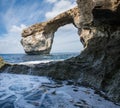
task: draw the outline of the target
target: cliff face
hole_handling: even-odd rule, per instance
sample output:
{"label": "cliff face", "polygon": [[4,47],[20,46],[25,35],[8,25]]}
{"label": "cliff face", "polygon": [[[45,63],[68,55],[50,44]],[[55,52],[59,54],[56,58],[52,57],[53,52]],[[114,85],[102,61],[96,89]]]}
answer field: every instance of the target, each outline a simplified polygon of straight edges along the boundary
{"label": "cliff face", "polygon": [[23,46],[26,53],[29,54],[49,54],[52,46],[54,35],[54,34],[57,30],[58,28],[67,24],[73,23],[75,26],[80,25],[76,22],[79,22],[79,12],[77,7],[74,8],[69,10],[57,16],[51,20],[37,24],[33,25],[30,27],[24,30],[22,34],[22,38],[21,42]]}
{"label": "cliff face", "polygon": [[[84,68],[83,74],[79,74],[83,76],[78,78],[79,79],[97,88],[100,88],[107,93],[107,96],[112,99],[120,102],[120,6],[120,0],[95,0],[96,1],[89,0],[85,1],[77,0],[79,8],[79,10],[83,10],[81,15],[84,20],[80,20],[81,28],[79,28],[79,34],[82,42],[85,47],[85,49],[81,54],[76,60],[77,61],[82,61],[80,60],[87,62],[87,64]],[[90,9],[87,8],[87,6],[83,8],[82,6],[85,2],[86,6],[88,2],[89,6],[90,4]],[[89,15],[89,17],[86,16]],[[92,23],[91,21],[92,18]]]}
{"label": "cliff face", "polygon": [[[102,19],[102,20],[106,20],[113,19],[119,16],[120,13],[119,12],[118,13],[119,9],[120,0],[77,0],[78,5],[80,13],[80,21],[79,19],[80,26],[84,25],[85,26],[86,24],[90,24],[92,20],[93,21],[97,20],[95,19],[97,18],[94,18],[95,15],[98,19],[99,17],[99,22],[101,22],[101,17]],[[109,17],[110,14],[115,14],[111,17]],[[95,13],[94,10],[97,10]],[[117,14],[114,13],[118,12],[117,13]],[[118,21],[117,19],[116,21]]]}
{"label": "cliff face", "polygon": [[[120,0],[77,0],[78,5],[78,9],[76,8],[66,12],[66,14],[61,14],[62,17],[57,17],[53,20],[50,21],[46,23],[37,24],[32,26],[26,30],[23,31],[23,38],[22,42],[25,50],[28,53],[38,53],[38,49],[34,50],[36,45],[32,44],[32,39],[34,39],[38,40],[38,44],[42,44],[44,46],[42,47],[47,46],[45,42],[48,38],[46,34],[51,34],[51,36],[49,37],[53,37],[55,32],[58,28],[59,27],[69,23],[74,23],[78,29],[81,41],[83,44],[85,48],[83,52],[77,57],[61,62],[47,64],[43,64],[37,65],[34,67],[32,69],[34,75],[47,75],[53,77],[51,78],[60,79],[73,79],[77,82],[81,84],[87,84],[98,89],[105,91],[106,95],[112,100],[117,101],[115,102],[120,102]],[[48,52],[50,51],[52,40],[52,38],[50,38],[48,50]],[[34,37],[41,35],[43,36],[41,37],[47,38],[42,40],[41,42],[41,38],[36,38]],[[41,50],[42,52],[43,53],[46,47]],[[53,24],[57,22],[57,27]],[[27,45],[31,47],[26,48]],[[45,31],[44,33],[40,31]],[[78,11],[79,8],[79,13]]]}

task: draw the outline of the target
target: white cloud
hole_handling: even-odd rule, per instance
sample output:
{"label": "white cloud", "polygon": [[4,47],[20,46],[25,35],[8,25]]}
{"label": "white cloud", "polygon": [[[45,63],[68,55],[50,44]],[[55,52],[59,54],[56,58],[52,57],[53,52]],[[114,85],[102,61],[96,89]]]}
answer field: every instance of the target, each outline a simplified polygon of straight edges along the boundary
{"label": "white cloud", "polygon": [[9,30],[7,34],[4,34],[4,35],[0,37],[0,53],[24,53],[23,47],[22,46],[20,42],[21,38],[21,33],[23,29],[27,27],[28,26],[26,26],[23,24],[22,24],[19,26],[13,25],[10,30]]}
{"label": "white cloud", "polygon": [[68,24],[62,27],[60,27],[60,30],[64,32],[67,31],[74,31],[75,28],[77,31],[77,28],[73,26],[75,25],[71,24]]}
{"label": "white cloud", "polygon": [[1,14],[4,24],[8,32],[10,30],[12,25],[20,25],[22,23],[28,24],[32,24],[36,22],[39,18],[40,20],[40,16],[42,12],[42,11],[38,9],[39,7],[39,5],[36,1],[34,4],[34,1],[32,5],[21,5],[17,7],[16,6],[15,8],[13,3],[11,4],[9,5],[11,5],[7,10],[6,12]]}
{"label": "white cloud", "polygon": [[[45,8],[42,10],[40,10],[42,5],[37,2],[32,2],[34,3],[30,6],[31,5],[23,5],[19,7],[15,8],[13,7],[14,3],[12,3],[8,10],[7,9],[6,13],[0,13],[0,16],[2,16],[3,21],[5,28],[6,26],[7,33],[3,34],[0,37],[0,53],[24,53],[24,52],[23,48],[20,42],[21,38],[21,33],[22,29],[26,28],[26,25],[29,24],[31,25],[35,23],[38,23],[38,19],[40,19],[44,17],[45,14],[46,18],[47,19],[51,18],[61,13],[62,12],[74,7],[75,5],[76,7],[76,1],[74,0],[46,0],[46,8]],[[62,27],[54,34],[56,35],[54,41],[52,52],[56,52],[58,51],[62,52],[67,51],[80,51],[80,45],[79,47],[80,42],[79,41],[79,36],[77,35],[77,31],[74,27],[73,29],[73,25],[68,25],[62,28]],[[45,12],[49,9],[48,7],[50,7],[53,6],[46,14]],[[48,1],[50,6],[47,7],[47,5]],[[73,36],[76,35],[78,36]],[[16,0],[12,0],[14,1]],[[44,16],[43,14],[44,12]]]}
{"label": "white cloud", "polygon": [[[30,8],[30,5],[20,5],[17,7],[15,7],[14,2],[11,3],[7,2],[3,2],[5,3],[9,3],[10,6],[7,9],[5,13],[0,13],[0,17],[2,17],[5,28],[7,32],[8,33],[0,34],[0,53],[24,53],[23,47],[22,46],[20,42],[21,38],[21,33],[23,29],[27,27],[26,24],[34,24],[39,18],[41,14],[41,11],[37,8],[39,8],[39,4],[37,2],[33,2],[33,3]],[[16,1],[14,0],[13,0],[11,1]]]}
{"label": "white cloud", "polygon": [[59,1],[55,2],[53,7],[51,11],[47,12],[45,15],[46,19],[48,19],[52,18],[61,13],[76,6],[76,2],[74,0],[74,2],[71,0],[57,0]]}
{"label": "white cloud", "polygon": [[79,51],[83,50],[83,46],[80,41],[80,38],[77,33],[77,29],[71,24],[67,25],[64,25],[66,26],[59,28],[57,32],[55,34],[53,43],[51,52],[53,53],[60,52],[81,52]]}
{"label": "white cloud", "polygon": [[[54,40],[53,43],[51,52],[53,53],[58,52],[80,52],[83,48],[83,46],[80,41],[79,37],[77,33],[77,29],[72,25],[74,24],[70,24],[66,25],[62,27],[61,26],[55,34]],[[51,10],[52,11],[50,11],[45,14],[46,18],[46,19],[50,19],[67,10],[72,8],[76,6],[76,1],[74,0],[56,0],[56,2],[54,2],[53,6]]]}
{"label": "white cloud", "polygon": [[23,24],[22,24],[19,26],[13,25],[10,30],[11,34],[12,32],[17,33],[21,33],[23,29],[27,28],[27,26]]}
{"label": "white cloud", "polygon": [[[53,53],[58,52],[80,52],[83,48],[83,46],[80,41],[79,37],[77,33],[77,29],[72,25],[74,24],[70,24],[66,25],[62,27],[61,26],[55,34],[55,35],[53,43],[51,52]],[[72,8],[76,6],[76,1],[74,0],[57,0],[53,5],[52,9],[50,10],[52,11],[50,11],[45,14],[46,18],[46,19],[50,19],[67,10]]]}
{"label": "white cloud", "polygon": [[46,2],[50,3],[54,3],[58,1],[56,0],[46,0]]}

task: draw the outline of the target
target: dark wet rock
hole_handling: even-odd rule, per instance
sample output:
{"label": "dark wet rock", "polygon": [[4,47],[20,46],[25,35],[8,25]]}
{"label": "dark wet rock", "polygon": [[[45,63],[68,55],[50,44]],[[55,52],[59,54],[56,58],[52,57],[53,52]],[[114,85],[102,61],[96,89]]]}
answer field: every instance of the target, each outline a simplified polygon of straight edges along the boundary
{"label": "dark wet rock", "polygon": [[55,91],[51,91],[53,92],[50,94],[55,95],[56,95],[56,90],[53,90]]}
{"label": "dark wet rock", "polygon": [[75,105],[74,106],[81,108],[93,108],[89,106],[90,105],[84,104],[81,102],[77,102],[73,104]]}
{"label": "dark wet rock", "polygon": [[68,80],[66,85],[74,85],[74,81],[72,80]]}
{"label": "dark wet rock", "polygon": [[55,88],[62,87],[64,85],[60,84],[43,84],[40,86],[44,87]]}
{"label": "dark wet rock", "polygon": [[[101,0],[101,2],[100,2],[96,0],[77,0],[79,10],[81,13],[80,18],[81,16],[81,21],[78,17],[79,26],[77,26],[78,28],[78,32],[80,36],[80,39],[82,43],[85,48],[84,49],[79,56],[75,57],[72,58],[64,61],[38,64],[32,66],[18,65],[7,65],[7,69],[10,68],[9,71],[11,73],[27,74],[43,76],[48,76],[58,80],[73,80],[78,83],[82,85],[88,85],[100,90],[104,91],[106,96],[111,100],[115,101],[116,102],[120,102],[120,0]],[[38,30],[36,27],[38,26],[33,26],[33,27],[37,29],[31,30],[26,32],[27,36],[31,34],[31,32],[34,33],[33,31]],[[1,71],[5,71],[5,69]]]}
{"label": "dark wet rock", "polygon": [[73,91],[78,92],[78,89],[76,88],[74,88]]}

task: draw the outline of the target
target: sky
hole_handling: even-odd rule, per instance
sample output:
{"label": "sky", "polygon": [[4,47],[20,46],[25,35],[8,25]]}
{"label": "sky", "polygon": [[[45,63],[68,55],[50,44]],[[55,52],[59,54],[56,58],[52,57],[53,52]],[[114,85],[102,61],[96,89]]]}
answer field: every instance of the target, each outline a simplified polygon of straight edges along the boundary
{"label": "sky", "polygon": [[[76,6],[76,0],[0,0],[0,54],[13,53],[24,53],[23,47],[22,46],[20,42],[21,38],[21,33],[23,29],[28,27],[36,23],[46,21],[67,10]],[[70,24],[63,27],[60,27],[56,33],[54,39],[51,52],[53,53],[60,52],[80,52],[82,49],[83,48],[79,40],[80,40],[78,35],[77,34],[77,29],[71,24]]]}

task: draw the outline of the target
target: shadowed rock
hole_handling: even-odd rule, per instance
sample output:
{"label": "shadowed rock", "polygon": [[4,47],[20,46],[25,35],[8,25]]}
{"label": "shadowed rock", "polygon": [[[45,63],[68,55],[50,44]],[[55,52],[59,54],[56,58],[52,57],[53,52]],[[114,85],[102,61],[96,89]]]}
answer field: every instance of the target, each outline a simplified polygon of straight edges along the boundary
{"label": "shadowed rock", "polygon": [[[13,65],[10,72],[11,72],[15,73],[15,67],[17,67],[16,69],[16,73],[28,73],[29,72],[24,70],[27,69],[31,68],[32,73],[30,74],[37,75],[44,75],[49,76],[55,79],[65,80],[68,79],[72,79],[76,82],[80,84],[89,85],[98,89],[105,91],[106,95],[112,100],[116,102],[120,102],[120,4],[120,0],[99,0],[99,2],[96,0],[77,0],[78,2],[78,7],[80,12],[80,17],[78,17],[77,24],[74,19],[74,22],[68,13],[66,19],[62,20],[64,22],[64,23],[59,23],[63,25],[57,26],[55,29],[53,26],[53,30],[52,33],[54,34],[55,31],[61,26],[67,24],[68,22],[66,23],[64,21],[71,21],[75,24],[78,29],[81,41],[83,44],[85,48],[83,52],[78,56],[74,58],[67,60],[59,62],[55,62],[44,64],[39,64],[32,66],[34,67],[24,66],[19,66]],[[36,44],[32,44],[32,39],[36,39],[37,40],[38,39],[33,36],[37,36],[37,32],[40,31],[39,34],[44,28],[46,32],[41,34],[50,34],[52,29],[51,25],[45,26],[40,26],[45,24],[47,23],[40,23],[42,24],[38,24],[34,25],[23,31],[23,39],[22,41],[25,51],[29,54],[29,53],[34,54],[38,54],[38,50],[31,50],[36,48]],[[61,21],[56,19],[58,17],[55,17],[56,21]],[[24,44],[25,38],[26,40],[26,44]],[[51,39],[50,43],[51,41],[52,43],[52,37]],[[27,49],[28,49],[31,48],[30,50],[26,50]],[[52,46],[48,47],[50,49],[51,47]],[[41,40],[37,42],[41,42]],[[45,47],[45,48],[43,51],[47,48]],[[60,14],[63,15],[64,17],[64,14]],[[44,46],[47,44],[42,45]],[[21,69],[21,71],[18,70]],[[90,4],[90,9],[89,7]],[[39,28],[41,27],[42,29]],[[48,27],[46,28],[43,27]]]}

